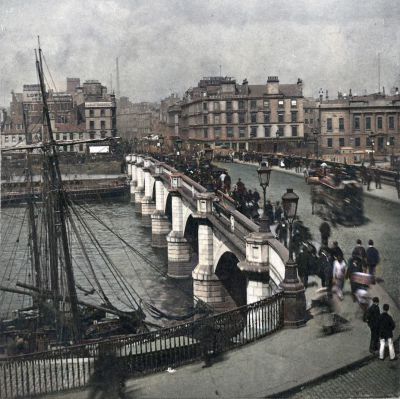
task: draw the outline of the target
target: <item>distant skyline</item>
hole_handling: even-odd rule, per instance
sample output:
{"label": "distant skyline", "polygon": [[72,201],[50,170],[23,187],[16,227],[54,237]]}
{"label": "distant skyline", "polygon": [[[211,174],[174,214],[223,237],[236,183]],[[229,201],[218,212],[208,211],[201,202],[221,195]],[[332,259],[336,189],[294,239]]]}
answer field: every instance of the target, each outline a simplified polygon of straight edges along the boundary
{"label": "distant skyline", "polygon": [[378,53],[381,60],[381,84],[388,94],[392,86],[400,86],[400,0],[367,0],[363,1],[339,0],[213,0],[194,1],[164,0],[87,0],[83,2],[79,0],[30,0],[0,0],[2,15],[0,22],[0,106],[9,105],[11,90],[21,92],[23,84],[37,83],[33,50],[37,45],[37,35],[40,35],[43,50],[57,90],[66,90],[66,77],[79,77],[82,82],[87,79],[97,79],[109,88],[112,73],[114,90],[116,73],[115,60],[119,57],[121,95],[127,96],[133,101],[158,101],[173,92],[181,95],[205,76],[231,76],[240,83],[246,77],[250,84],[263,84],[269,75],[278,75],[281,83],[295,83],[299,77],[304,81],[304,96],[317,96],[319,88],[328,89],[331,98],[336,97],[338,90],[347,93],[351,87],[353,94],[378,92]]}

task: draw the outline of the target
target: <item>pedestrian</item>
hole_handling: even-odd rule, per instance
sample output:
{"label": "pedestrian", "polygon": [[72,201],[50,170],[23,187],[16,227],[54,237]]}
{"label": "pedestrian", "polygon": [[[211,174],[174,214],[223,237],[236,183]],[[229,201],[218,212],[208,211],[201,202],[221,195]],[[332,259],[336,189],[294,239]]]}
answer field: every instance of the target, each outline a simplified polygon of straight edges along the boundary
{"label": "pedestrian", "polygon": [[374,280],[376,268],[380,261],[380,256],[379,252],[374,246],[374,242],[371,238],[368,242],[368,248],[366,251],[366,257],[368,269],[368,273],[372,276],[373,276],[373,280],[372,284],[375,284],[375,278]]}
{"label": "pedestrian", "polygon": [[340,256],[343,260],[344,255],[342,250],[339,246],[337,241],[334,241],[333,243],[333,247],[330,249],[331,255],[333,259],[337,259]]}
{"label": "pedestrian", "polygon": [[380,173],[378,169],[375,169],[374,176],[375,184],[375,188],[378,189],[382,189],[381,182],[381,177]]}
{"label": "pedestrian", "polygon": [[236,184],[238,194],[241,195],[243,195],[245,193],[246,189],[244,184],[241,180],[241,178],[238,178],[238,180]]}
{"label": "pedestrian", "polygon": [[270,200],[268,200],[266,204],[266,205],[265,209],[268,216],[268,219],[270,223],[273,223],[274,217],[274,212],[273,205],[272,205]]}
{"label": "pedestrian", "polygon": [[328,247],[328,241],[331,234],[331,229],[329,223],[328,223],[324,221],[324,222],[321,223],[319,230],[320,230],[321,238],[321,247]]}
{"label": "pedestrian", "polygon": [[224,192],[229,194],[229,193],[231,189],[231,178],[228,172],[226,172],[226,175],[224,181]]}
{"label": "pedestrian", "polygon": [[341,255],[339,253],[338,258],[334,260],[333,265],[334,290],[340,300],[343,300],[343,290],[346,273],[347,266],[346,263]]}
{"label": "pedestrian", "polygon": [[370,185],[372,181],[372,174],[370,170],[366,170],[366,177],[367,187],[367,191],[370,191]]}
{"label": "pedestrian", "polygon": [[260,200],[260,196],[257,190],[255,189],[253,193],[253,202],[258,205]]}
{"label": "pedestrian", "polygon": [[362,263],[361,264],[364,271],[366,268],[366,251],[362,244],[362,243],[361,239],[357,239],[356,244],[356,248],[355,246],[352,252],[352,256],[353,258],[357,257],[361,259]]}
{"label": "pedestrian", "polygon": [[275,207],[274,221],[280,222],[279,221],[281,220],[283,212],[283,210],[281,206],[279,201],[277,201]]}
{"label": "pedestrian", "polygon": [[364,321],[369,325],[371,335],[370,340],[370,344],[369,349],[370,353],[375,353],[379,348],[379,322],[380,316],[379,299],[378,297],[374,297],[371,305],[365,313],[364,317]]}
{"label": "pedestrian", "polygon": [[310,257],[310,253],[307,245],[303,244],[300,248],[300,250],[297,256],[296,255],[296,260],[298,267],[298,273],[299,277],[303,283],[305,289],[307,288],[308,284],[309,269]]}
{"label": "pedestrian", "polygon": [[398,196],[398,199],[400,199],[400,173],[398,170],[395,177],[395,185]]}
{"label": "pedestrian", "polygon": [[389,308],[389,304],[383,304],[383,311],[379,318],[379,336],[380,340],[379,357],[380,360],[384,360],[384,356],[386,341],[389,348],[389,352],[390,360],[396,360],[395,352],[393,342],[393,331],[395,327],[395,323],[392,317],[388,314]]}
{"label": "pedestrian", "polygon": [[284,244],[285,247],[287,247],[287,224],[283,217],[279,223],[276,228],[275,233],[280,242]]}

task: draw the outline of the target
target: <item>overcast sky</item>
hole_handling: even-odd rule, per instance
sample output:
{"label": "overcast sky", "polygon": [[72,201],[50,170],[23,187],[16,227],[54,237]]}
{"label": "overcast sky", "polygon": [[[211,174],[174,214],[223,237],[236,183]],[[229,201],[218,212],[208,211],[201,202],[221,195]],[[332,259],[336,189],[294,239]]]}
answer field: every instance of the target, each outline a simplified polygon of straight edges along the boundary
{"label": "overcast sky", "polygon": [[0,0],[0,104],[9,103],[11,89],[21,92],[23,84],[37,82],[33,54],[38,34],[57,89],[65,91],[65,78],[98,79],[109,88],[112,74],[115,88],[115,58],[119,57],[121,95],[129,96],[134,101],[157,101],[174,91],[181,94],[204,76],[219,75],[220,67],[224,76],[233,76],[240,82],[246,77],[251,85],[265,83],[268,75],[278,75],[282,83],[295,83],[300,76],[305,84],[304,95],[316,95],[320,87],[329,89],[330,96],[336,96],[338,89],[346,93],[351,86],[354,95],[378,90],[378,53],[381,53],[381,83],[388,91],[393,85],[400,86],[400,0],[203,0],[199,1],[187,0],[108,0]]}

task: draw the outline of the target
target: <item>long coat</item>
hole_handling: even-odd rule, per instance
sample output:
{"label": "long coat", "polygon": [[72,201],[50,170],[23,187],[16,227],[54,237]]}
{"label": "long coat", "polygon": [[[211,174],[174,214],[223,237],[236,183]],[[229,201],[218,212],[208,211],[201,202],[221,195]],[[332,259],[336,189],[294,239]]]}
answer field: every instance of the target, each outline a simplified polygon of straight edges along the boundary
{"label": "long coat", "polygon": [[383,339],[393,338],[393,331],[395,327],[395,324],[393,319],[388,313],[384,312],[380,315],[379,322],[379,336],[382,340]]}

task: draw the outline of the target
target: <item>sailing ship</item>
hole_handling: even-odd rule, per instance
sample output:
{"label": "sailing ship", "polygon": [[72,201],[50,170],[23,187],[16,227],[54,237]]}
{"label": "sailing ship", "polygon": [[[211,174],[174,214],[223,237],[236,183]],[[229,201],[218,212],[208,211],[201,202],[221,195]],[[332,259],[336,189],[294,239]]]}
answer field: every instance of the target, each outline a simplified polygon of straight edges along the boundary
{"label": "sailing ship", "polygon": [[[87,221],[87,217],[91,217],[105,229],[122,241],[126,247],[133,251],[146,262],[150,261],[104,223],[90,208],[76,202],[64,187],[60,170],[58,151],[58,145],[54,139],[50,119],[42,62],[42,51],[40,45],[36,54],[36,66],[42,96],[44,125],[42,142],[18,148],[26,150],[27,170],[26,176],[28,188],[33,193],[32,175],[30,165],[32,151],[41,151],[43,159],[42,191],[38,202],[34,201],[37,193],[27,197],[27,217],[29,224],[28,238],[31,263],[31,281],[18,281],[15,286],[0,285],[0,290],[30,298],[29,305],[17,310],[12,318],[0,320],[0,348],[9,355],[42,351],[50,348],[86,342],[90,340],[100,340],[118,335],[133,334],[148,331],[154,325],[146,321],[145,307],[156,318],[169,317],[153,305],[145,304],[132,286],[125,278],[107,255]],[[98,252],[117,286],[119,303],[125,305],[123,310],[113,303],[106,293],[97,274],[85,242],[89,242]],[[82,263],[86,264],[86,279],[90,285],[90,289],[80,286],[76,281],[74,269]],[[80,257],[77,261],[73,255],[73,247],[80,247]],[[107,140],[77,140],[82,143]],[[3,272],[13,273],[6,269],[10,266],[5,264]],[[153,265],[157,272],[164,273]]]}

